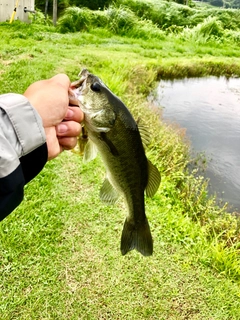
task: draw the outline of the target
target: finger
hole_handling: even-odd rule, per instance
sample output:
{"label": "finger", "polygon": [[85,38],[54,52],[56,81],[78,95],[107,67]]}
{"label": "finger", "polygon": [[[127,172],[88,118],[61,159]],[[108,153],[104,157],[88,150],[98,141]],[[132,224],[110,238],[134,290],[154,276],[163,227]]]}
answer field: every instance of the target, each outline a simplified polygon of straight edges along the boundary
{"label": "finger", "polygon": [[65,74],[58,74],[52,77],[52,78],[47,81],[52,82],[58,85],[63,87],[64,89],[68,89],[71,83],[69,77]]}
{"label": "finger", "polygon": [[59,144],[63,150],[68,150],[72,149],[76,146],[77,142],[77,137],[59,137],[58,140]]}
{"label": "finger", "polygon": [[58,125],[56,127],[57,136],[60,137],[78,137],[80,134],[82,129],[81,124],[75,121],[65,121],[63,122],[62,122]]}
{"label": "finger", "polygon": [[54,159],[56,157],[60,154],[63,150],[59,143],[56,133],[55,127],[48,127],[50,128],[45,128],[46,140],[48,152],[48,160]]}
{"label": "finger", "polygon": [[71,88],[68,89],[69,104],[73,106],[79,106],[79,99],[78,101],[77,96]]}
{"label": "finger", "polygon": [[69,120],[76,121],[76,122],[80,123],[82,122],[84,118],[84,114],[80,108],[78,107],[71,107],[69,106],[65,117],[64,120]]}

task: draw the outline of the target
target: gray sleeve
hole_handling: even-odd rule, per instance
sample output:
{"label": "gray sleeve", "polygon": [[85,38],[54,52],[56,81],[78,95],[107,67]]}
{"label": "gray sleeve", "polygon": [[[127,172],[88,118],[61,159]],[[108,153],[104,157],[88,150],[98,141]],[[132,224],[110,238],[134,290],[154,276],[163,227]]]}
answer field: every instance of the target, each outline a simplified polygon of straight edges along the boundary
{"label": "gray sleeve", "polygon": [[42,121],[37,111],[33,108],[28,100],[23,95],[10,93],[8,94],[0,95],[0,178],[9,175],[19,164],[19,158],[24,156],[45,143],[46,139],[44,129],[42,125]]}

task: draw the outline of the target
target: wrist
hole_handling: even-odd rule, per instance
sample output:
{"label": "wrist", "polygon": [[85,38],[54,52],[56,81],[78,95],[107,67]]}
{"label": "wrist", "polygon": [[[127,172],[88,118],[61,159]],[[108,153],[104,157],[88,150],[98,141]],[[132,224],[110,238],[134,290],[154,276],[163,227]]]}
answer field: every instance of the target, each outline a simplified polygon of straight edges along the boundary
{"label": "wrist", "polygon": [[37,111],[33,107],[26,97],[19,94],[9,93],[1,96],[0,106],[4,111],[8,118],[14,130],[17,140],[21,146],[21,156],[27,154],[33,150],[40,146],[46,142],[46,138],[44,129],[42,124],[42,120]]}

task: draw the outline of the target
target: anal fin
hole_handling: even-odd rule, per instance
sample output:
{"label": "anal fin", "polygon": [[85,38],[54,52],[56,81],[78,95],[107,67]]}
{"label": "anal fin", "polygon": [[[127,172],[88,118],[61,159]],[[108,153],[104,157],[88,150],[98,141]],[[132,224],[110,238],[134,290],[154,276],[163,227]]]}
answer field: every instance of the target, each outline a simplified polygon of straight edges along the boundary
{"label": "anal fin", "polygon": [[119,196],[118,192],[116,190],[109,181],[108,178],[105,178],[105,179],[102,186],[100,190],[100,199],[104,202],[108,204],[114,204],[117,200]]}

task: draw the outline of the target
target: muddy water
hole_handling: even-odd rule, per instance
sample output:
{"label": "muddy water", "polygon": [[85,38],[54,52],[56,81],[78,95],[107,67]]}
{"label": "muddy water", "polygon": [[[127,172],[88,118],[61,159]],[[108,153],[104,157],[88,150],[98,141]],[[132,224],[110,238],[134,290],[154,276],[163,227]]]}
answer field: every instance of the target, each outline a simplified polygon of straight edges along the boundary
{"label": "muddy water", "polygon": [[240,79],[230,79],[210,77],[204,78],[170,81],[161,81],[157,89],[157,102],[163,109],[163,119],[166,121],[176,122],[182,127],[186,128],[187,135],[190,139],[193,153],[204,153],[207,160],[207,168],[204,175],[210,178],[210,193],[217,193],[218,197],[232,206],[232,210],[240,211]]}

